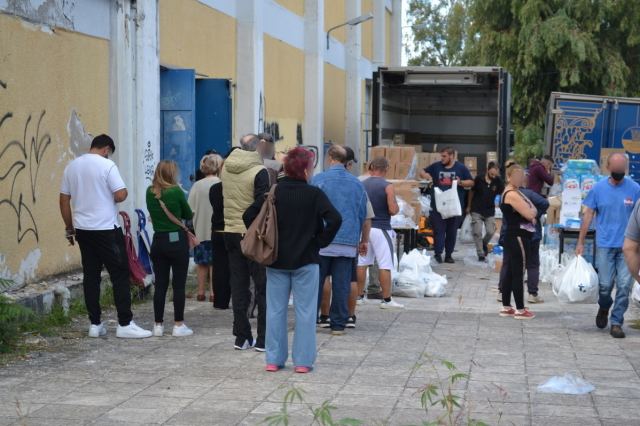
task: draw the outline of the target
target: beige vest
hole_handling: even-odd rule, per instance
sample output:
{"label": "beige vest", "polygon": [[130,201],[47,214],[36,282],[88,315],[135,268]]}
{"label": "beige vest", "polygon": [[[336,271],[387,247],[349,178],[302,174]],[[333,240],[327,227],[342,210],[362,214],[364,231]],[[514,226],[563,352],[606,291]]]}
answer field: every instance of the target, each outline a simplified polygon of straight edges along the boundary
{"label": "beige vest", "polygon": [[239,150],[235,150],[227,159],[223,167],[221,175],[224,203],[225,232],[242,234],[246,233],[246,228],[242,219],[242,216],[250,205],[254,202],[254,180],[258,172],[265,168],[262,164],[260,156],[255,152],[251,152]]}

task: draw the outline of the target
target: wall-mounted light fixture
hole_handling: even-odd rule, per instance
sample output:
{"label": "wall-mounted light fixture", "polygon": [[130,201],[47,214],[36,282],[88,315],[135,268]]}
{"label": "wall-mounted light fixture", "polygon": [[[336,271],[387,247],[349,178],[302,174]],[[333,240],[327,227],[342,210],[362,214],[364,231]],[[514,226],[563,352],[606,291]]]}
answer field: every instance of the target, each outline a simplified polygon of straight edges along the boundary
{"label": "wall-mounted light fixture", "polygon": [[355,26],[367,21],[373,19],[373,15],[371,12],[364,14],[349,20],[342,24],[335,26],[331,28],[327,31],[327,39],[326,46],[327,50],[331,49],[330,48],[330,33],[334,30],[348,25],[351,26]]}

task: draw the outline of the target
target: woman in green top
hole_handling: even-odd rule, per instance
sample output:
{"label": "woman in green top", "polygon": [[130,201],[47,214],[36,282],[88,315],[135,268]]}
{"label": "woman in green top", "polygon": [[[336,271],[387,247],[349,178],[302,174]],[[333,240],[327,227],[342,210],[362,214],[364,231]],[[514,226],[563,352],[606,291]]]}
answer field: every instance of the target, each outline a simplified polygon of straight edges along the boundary
{"label": "woman in green top", "polygon": [[173,291],[174,317],[175,324],[171,335],[178,337],[192,335],[193,331],[184,324],[185,288],[189,262],[189,247],[184,225],[180,226],[167,215],[165,208],[170,212],[176,222],[191,219],[193,215],[183,191],[177,184],[178,168],[175,162],[164,160],[157,165],[152,184],[147,190],[146,197],[146,202],[154,230],[154,235],[150,253],[155,277],[154,307],[155,323],[153,331],[153,336],[162,336],[164,332],[163,320],[166,294],[168,289],[170,272],[173,273],[172,287]]}

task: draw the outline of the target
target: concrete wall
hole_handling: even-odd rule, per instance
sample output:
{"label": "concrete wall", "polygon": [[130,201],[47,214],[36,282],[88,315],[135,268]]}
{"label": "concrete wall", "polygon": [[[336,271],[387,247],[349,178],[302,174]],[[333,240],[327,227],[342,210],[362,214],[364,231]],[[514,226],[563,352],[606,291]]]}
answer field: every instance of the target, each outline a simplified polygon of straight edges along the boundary
{"label": "concrete wall", "polygon": [[276,147],[278,151],[285,152],[299,143],[298,138],[302,139],[302,129],[304,117],[304,53],[297,49],[283,42],[268,36],[264,36],[264,76],[265,126],[270,133],[277,137]]}
{"label": "concrete wall", "polygon": [[194,0],[159,0],[160,52],[160,61],[162,65],[174,68],[194,68],[198,74],[205,77],[236,79],[236,23],[235,19],[201,3]]}
{"label": "concrete wall", "polygon": [[95,135],[109,130],[109,44],[107,40],[62,29],[33,24],[19,18],[0,13],[0,127],[0,236],[0,277],[12,279],[18,284],[44,276],[60,273],[78,266],[79,254],[77,247],[68,247],[63,237],[64,228],[58,210],[59,187],[66,162],[87,151],[90,140],[86,132]]}
{"label": "concrete wall", "polygon": [[325,64],[324,69],[325,82],[324,89],[324,137],[325,141],[331,141],[335,143],[344,144],[345,128],[346,76],[345,72],[329,64]]}
{"label": "concrete wall", "polygon": [[[395,0],[161,0],[0,0],[0,219],[0,276],[21,284],[80,267],[78,247],[67,247],[58,208],[58,193],[63,170],[69,161],[87,151],[92,135],[108,132],[118,144],[114,157],[131,195],[119,208],[132,212],[134,207],[145,207],[144,194],[160,156],[159,66],[196,69],[196,76],[231,79],[232,90],[234,142],[240,132],[269,130],[279,136],[277,149],[282,152],[300,143],[317,148],[321,154],[324,141],[350,144],[364,153],[363,117],[367,115],[365,83],[377,65],[388,62],[390,13]],[[369,10],[379,17],[356,27],[343,27],[331,33],[330,48],[326,49],[326,30]],[[386,46],[378,35],[383,14]],[[394,22],[400,22],[399,16],[393,15]]]}

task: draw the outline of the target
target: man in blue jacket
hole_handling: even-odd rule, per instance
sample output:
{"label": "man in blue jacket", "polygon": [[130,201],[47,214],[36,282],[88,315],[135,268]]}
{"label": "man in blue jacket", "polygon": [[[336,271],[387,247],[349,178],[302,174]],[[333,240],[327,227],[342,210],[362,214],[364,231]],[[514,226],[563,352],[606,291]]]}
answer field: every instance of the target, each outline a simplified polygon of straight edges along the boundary
{"label": "man in blue jacket", "polygon": [[[538,213],[536,219],[536,230],[531,240],[531,251],[530,255],[526,260],[528,298],[528,303],[542,303],[545,301],[538,295],[540,268],[540,259],[539,250],[542,237],[542,229],[540,221],[541,216],[546,213],[550,203],[543,196],[532,190],[527,188],[520,188],[520,190],[534,205]],[[499,241],[499,245],[503,245],[506,228],[506,222],[503,216]],[[501,291],[503,281],[505,277],[506,268],[502,267],[500,274],[499,288]],[[507,264],[508,258],[503,258],[503,265]]]}
{"label": "man in blue jacket", "polygon": [[333,335],[340,335],[344,333],[349,314],[348,307],[348,301],[350,293],[353,263],[358,254],[366,254],[368,243],[367,238],[361,231],[366,218],[367,197],[362,183],[345,169],[344,165],[348,153],[342,146],[334,145],[327,151],[330,169],[313,177],[312,184],[323,190],[333,205],[340,213],[342,217],[342,225],[331,244],[320,251],[321,258],[320,269],[320,288],[318,300],[318,309],[322,301],[322,291],[325,278],[330,275],[332,279],[332,298],[330,310],[330,327]]}

